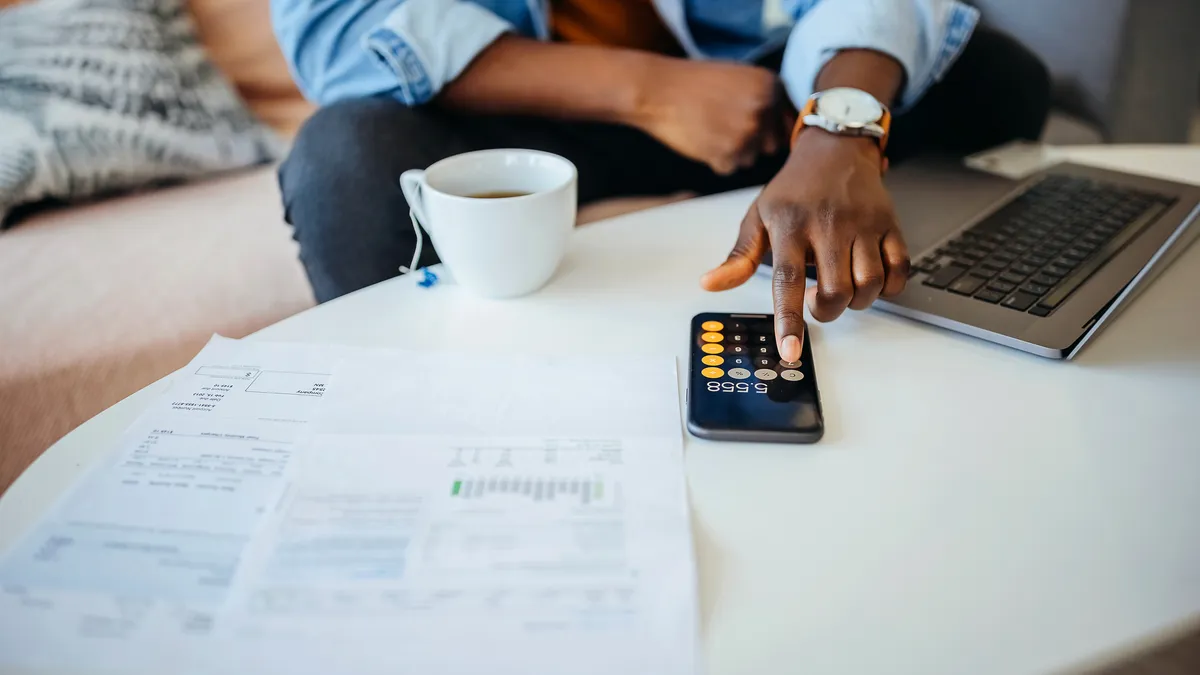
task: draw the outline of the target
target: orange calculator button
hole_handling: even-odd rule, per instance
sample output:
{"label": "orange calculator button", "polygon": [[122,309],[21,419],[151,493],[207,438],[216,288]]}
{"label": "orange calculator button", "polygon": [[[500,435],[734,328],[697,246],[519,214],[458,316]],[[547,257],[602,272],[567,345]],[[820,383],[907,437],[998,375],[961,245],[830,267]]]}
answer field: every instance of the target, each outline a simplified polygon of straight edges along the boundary
{"label": "orange calculator button", "polygon": [[724,372],[721,368],[713,367],[707,367],[702,370],[701,373],[704,377],[712,379],[719,378],[723,376]]}
{"label": "orange calculator button", "polygon": [[724,328],[724,324],[718,321],[707,321],[701,324],[703,330],[712,332],[716,332],[720,331]]}
{"label": "orange calculator button", "polygon": [[708,366],[716,366],[720,365],[724,363],[724,359],[720,356],[713,354],[715,355],[707,355],[702,358],[702,363]]}
{"label": "orange calculator button", "polygon": [[723,336],[721,333],[711,332],[707,332],[702,334],[701,338],[704,342],[713,343],[717,343],[723,341]]}
{"label": "orange calculator button", "polygon": [[724,349],[722,345],[713,343],[706,343],[701,346],[702,351],[708,354],[718,354],[722,353]]}

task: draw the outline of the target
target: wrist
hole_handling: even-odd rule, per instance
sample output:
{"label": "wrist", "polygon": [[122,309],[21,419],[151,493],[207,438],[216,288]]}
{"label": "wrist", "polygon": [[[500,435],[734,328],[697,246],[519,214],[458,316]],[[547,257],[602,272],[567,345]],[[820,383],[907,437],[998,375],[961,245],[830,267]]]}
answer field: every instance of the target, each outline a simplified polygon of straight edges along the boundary
{"label": "wrist", "polygon": [[838,52],[826,64],[819,73],[815,83],[815,90],[820,91],[836,87],[852,87],[869,93],[882,103],[890,106],[903,88],[905,73],[900,63],[892,57],[884,53],[866,49],[847,49]]}
{"label": "wrist", "polygon": [[789,162],[798,157],[807,161],[813,157],[834,156],[841,158],[852,157],[859,161],[867,162],[882,169],[886,162],[884,155],[877,140],[871,137],[838,135],[817,127],[804,127],[797,135],[789,156]]}
{"label": "wrist", "polygon": [[626,62],[619,65],[629,74],[624,91],[619,97],[615,121],[649,133],[665,115],[668,107],[664,100],[663,92],[667,88],[665,84],[669,77],[666,71],[672,66],[675,59],[647,52],[637,51],[628,51]]}

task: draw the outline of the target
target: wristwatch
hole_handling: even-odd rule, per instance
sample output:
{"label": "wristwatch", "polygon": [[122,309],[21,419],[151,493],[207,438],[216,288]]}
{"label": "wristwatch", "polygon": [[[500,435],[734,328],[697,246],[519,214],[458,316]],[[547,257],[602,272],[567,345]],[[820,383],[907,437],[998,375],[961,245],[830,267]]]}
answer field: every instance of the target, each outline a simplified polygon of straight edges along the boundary
{"label": "wristwatch", "polygon": [[891,113],[886,106],[869,93],[855,88],[841,87],[814,93],[808,98],[801,111],[791,137],[793,146],[801,130],[807,126],[819,127],[833,134],[870,137],[876,140],[881,151],[885,150],[890,131]]}

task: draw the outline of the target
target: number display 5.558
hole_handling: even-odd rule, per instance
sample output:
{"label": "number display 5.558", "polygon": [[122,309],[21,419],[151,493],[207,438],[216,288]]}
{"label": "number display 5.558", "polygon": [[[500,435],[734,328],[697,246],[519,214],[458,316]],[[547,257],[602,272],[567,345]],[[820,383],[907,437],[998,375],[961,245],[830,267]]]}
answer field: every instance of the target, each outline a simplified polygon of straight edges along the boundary
{"label": "number display 5.558", "polygon": [[707,383],[707,390],[711,392],[748,393],[752,391],[762,394],[767,393],[767,385],[761,382],[752,384],[744,382],[721,382],[711,381]]}

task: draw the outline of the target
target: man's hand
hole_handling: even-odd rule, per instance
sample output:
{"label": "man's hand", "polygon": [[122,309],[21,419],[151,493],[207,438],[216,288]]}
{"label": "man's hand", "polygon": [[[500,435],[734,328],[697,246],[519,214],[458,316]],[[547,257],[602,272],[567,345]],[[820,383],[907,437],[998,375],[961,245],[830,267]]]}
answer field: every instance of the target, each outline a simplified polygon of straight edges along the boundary
{"label": "man's hand", "polygon": [[[702,286],[711,291],[727,290],[750,279],[766,251],[771,249],[774,267],[773,285],[778,348],[782,359],[795,362],[800,358],[804,326],[802,308],[806,301],[813,318],[823,322],[835,319],[848,307],[861,310],[870,306],[878,296],[892,296],[902,291],[908,278],[909,256],[897,223],[893,206],[881,178],[883,157],[872,139],[836,136],[811,127],[801,133],[787,163],[756,199],[743,220],[736,243],[726,262],[703,276]],[[805,266],[809,260],[817,265],[817,285],[806,290]]]}
{"label": "man's hand", "polygon": [[540,116],[614,123],[637,127],[683,155],[706,164],[718,173],[727,174],[751,165],[758,156],[786,150],[795,112],[777,76],[767,69],[743,64],[693,61],[636,50],[546,42],[506,34],[482,52],[462,74],[444,88],[437,98],[438,104],[453,109],[477,113]]}
{"label": "man's hand", "polygon": [[730,174],[740,168],[749,168],[759,156],[785,150],[795,114],[776,75],[767,69],[749,65],[656,57],[647,63],[642,75],[641,100],[632,123],[682,155],[707,164],[718,174]]}

